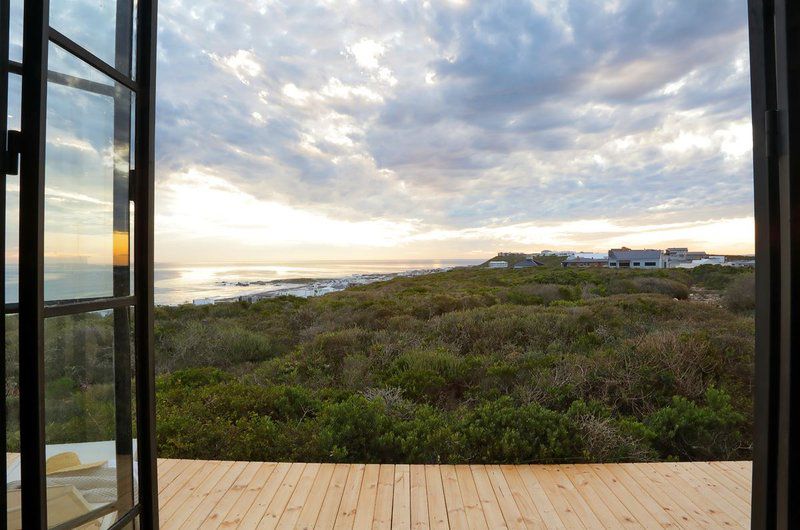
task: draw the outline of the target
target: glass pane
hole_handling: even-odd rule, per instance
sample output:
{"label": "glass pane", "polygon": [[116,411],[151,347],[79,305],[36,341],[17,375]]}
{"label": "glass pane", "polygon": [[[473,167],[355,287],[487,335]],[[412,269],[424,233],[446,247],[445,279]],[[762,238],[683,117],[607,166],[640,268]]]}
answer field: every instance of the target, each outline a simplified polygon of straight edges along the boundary
{"label": "glass pane", "polygon": [[76,59],[51,45],[53,56],[58,58],[58,73],[70,75],[67,84],[61,84],[65,79],[51,76],[48,86],[45,210],[45,299],[49,301],[130,295],[129,244],[129,155],[131,94],[123,87],[91,82],[81,73]]}
{"label": "glass pane", "polygon": [[[15,507],[20,505],[21,493],[17,487],[8,492],[8,484],[20,480],[19,411],[19,364],[18,343],[19,331],[17,315],[4,316],[5,332],[4,336],[5,366],[4,394],[6,415],[5,421],[7,505],[11,509],[7,511],[8,528],[20,527],[17,520],[20,515]],[[5,276],[6,288],[6,302],[13,303],[18,301],[18,251],[19,185],[18,176],[6,176],[6,209],[5,216],[6,246],[5,250],[6,266]],[[19,76],[11,74],[9,78],[8,89],[8,128],[19,130],[20,88],[21,81]]]}
{"label": "glass pane", "polygon": [[104,61],[126,74],[130,74],[131,47],[133,28],[133,0],[104,1],[88,0],[51,0],[50,5],[50,26],[57,30]]}
{"label": "glass pane", "polygon": [[19,366],[18,345],[18,320],[17,315],[10,315],[5,318],[5,369],[6,373],[5,388],[6,421],[5,430],[7,452],[6,457],[6,474],[8,510],[7,520],[9,529],[21,527],[18,521],[20,513],[13,506],[19,506],[20,500],[20,492],[14,484],[18,485],[20,478],[20,452],[19,399],[18,370]]}
{"label": "glass pane", "polygon": [[22,62],[23,23],[24,0],[10,0],[9,37],[9,59],[19,62]]}
{"label": "glass pane", "polygon": [[56,45],[50,43],[49,50],[49,79],[56,82],[64,80],[62,84],[67,84],[79,87],[82,85],[108,95],[113,95],[114,89],[114,81],[101,72],[82,61],[76,59],[72,54]]}
{"label": "glass pane", "polygon": [[102,527],[106,527],[133,506],[134,492],[132,429],[132,357],[130,309],[125,308],[46,319],[45,324],[45,422],[48,513],[50,526],[63,523],[97,509],[105,511],[99,518]]}
{"label": "glass pane", "polygon": [[[6,245],[5,252],[6,264],[5,279],[6,285],[5,294],[7,303],[18,303],[18,256],[19,248],[18,244],[19,226],[19,176],[9,175],[6,179],[6,213],[5,217]],[[21,79],[18,75],[9,74],[8,125],[8,130],[20,130]]]}

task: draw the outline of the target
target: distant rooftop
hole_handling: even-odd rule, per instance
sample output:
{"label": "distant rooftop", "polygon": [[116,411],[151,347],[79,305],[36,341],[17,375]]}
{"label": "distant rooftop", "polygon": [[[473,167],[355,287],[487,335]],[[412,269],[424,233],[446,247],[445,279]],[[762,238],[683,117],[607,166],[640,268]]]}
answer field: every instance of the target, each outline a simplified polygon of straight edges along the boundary
{"label": "distant rooftop", "polygon": [[662,251],[655,249],[632,250],[630,249],[610,249],[608,257],[609,260],[658,260],[662,255]]}

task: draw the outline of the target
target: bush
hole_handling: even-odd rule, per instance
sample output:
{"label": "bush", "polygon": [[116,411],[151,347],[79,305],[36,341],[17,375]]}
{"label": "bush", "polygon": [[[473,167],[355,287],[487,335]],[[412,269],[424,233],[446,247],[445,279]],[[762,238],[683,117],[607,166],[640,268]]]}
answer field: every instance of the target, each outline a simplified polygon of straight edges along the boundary
{"label": "bush", "polygon": [[705,393],[705,405],[699,405],[681,396],[675,396],[671,405],[656,412],[644,422],[653,430],[655,446],[668,458],[683,460],[729,460],[741,458],[747,449],[743,444],[742,430],[745,416],[732,408],[730,396],[723,391],[710,387]]}
{"label": "bush", "polygon": [[386,413],[386,404],[379,400],[368,401],[364,396],[352,396],[342,402],[330,405],[324,408],[319,416],[315,427],[317,432],[313,444],[320,459],[336,462],[391,462],[397,457],[397,441],[391,429],[391,422]]}
{"label": "bush", "polygon": [[470,411],[461,411],[459,429],[463,434],[463,457],[470,462],[488,463],[501,462],[515,463],[536,462],[551,462],[571,458],[581,454],[578,439],[564,416],[535,404],[524,406],[517,406],[508,396],[496,400],[480,404]]}
{"label": "bush", "polygon": [[755,274],[752,273],[739,276],[729,283],[725,290],[724,299],[725,306],[732,311],[751,311],[755,309],[756,298],[755,291]]}
{"label": "bush", "polygon": [[400,388],[408,399],[434,401],[438,398],[457,395],[466,387],[469,368],[464,358],[443,349],[435,350],[419,350],[406,352],[402,354],[395,360],[386,377],[385,381],[388,386]]}
{"label": "bush", "polygon": [[646,277],[636,277],[611,280],[608,285],[608,294],[615,294],[653,293],[658,294],[662,294],[682,300],[688,299],[689,289],[687,285],[678,281],[666,278]]}
{"label": "bush", "polygon": [[[724,278],[732,293],[745,274],[718,266],[703,270],[570,270],[557,267],[506,271],[463,268],[439,274],[394,279],[309,299],[281,297],[250,304],[156,308],[156,347],[159,373],[157,388],[158,438],[162,455],[172,457],[310,461],[415,462],[420,463],[618,461],[676,458],[749,457],[752,416],[753,314],[685,299],[690,284],[705,287]],[[46,391],[53,406],[48,415],[48,440],[114,435],[70,418],[80,415],[114,425],[103,406],[112,376],[111,319],[94,316],[69,325],[59,321],[48,344],[49,366]],[[57,338],[66,332],[87,344],[94,356],[82,372],[69,350],[74,344]],[[11,354],[7,402],[11,415],[16,411],[14,340],[6,342]],[[18,444],[18,428],[11,423],[6,433],[11,448]]]}

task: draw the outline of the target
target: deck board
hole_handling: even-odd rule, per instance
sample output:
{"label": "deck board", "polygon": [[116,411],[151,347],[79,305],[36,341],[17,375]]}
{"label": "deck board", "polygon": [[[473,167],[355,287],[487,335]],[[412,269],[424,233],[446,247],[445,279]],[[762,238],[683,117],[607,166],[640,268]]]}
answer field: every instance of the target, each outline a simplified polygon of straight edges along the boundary
{"label": "deck board", "polygon": [[346,529],[387,528],[424,530],[431,529],[594,528],[611,527],[662,528],[666,527],[739,528],[749,527],[750,462],[539,465],[485,465],[325,464],[200,461],[167,459],[159,461],[159,502],[163,528],[255,528]]}
{"label": "deck board", "polygon": [[410,466],[410,479],[411,483],[410,490],[411,514],[411,526],[412,530],[426,530],[430,529],[429,520],[425,466],[417,464]]}

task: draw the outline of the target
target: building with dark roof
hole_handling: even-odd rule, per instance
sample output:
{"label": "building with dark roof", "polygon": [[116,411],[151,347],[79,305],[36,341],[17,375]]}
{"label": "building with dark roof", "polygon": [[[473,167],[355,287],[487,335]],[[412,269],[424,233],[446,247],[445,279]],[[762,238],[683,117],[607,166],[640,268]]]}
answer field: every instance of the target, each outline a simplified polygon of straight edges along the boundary
{"label": "building with dark roof", "polygon": [[620,249],[610,249],[608,255],[608,267],[613,268],[639,268],[648,269],[665,268],[665,263],[663,251],[656,249],[650,249],[634,250],[624,247]]}

